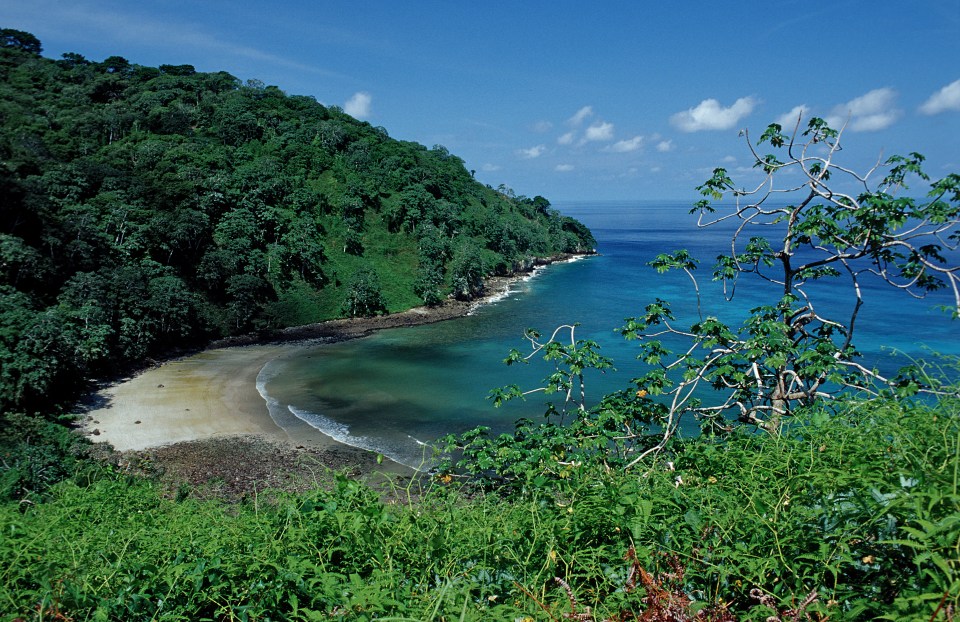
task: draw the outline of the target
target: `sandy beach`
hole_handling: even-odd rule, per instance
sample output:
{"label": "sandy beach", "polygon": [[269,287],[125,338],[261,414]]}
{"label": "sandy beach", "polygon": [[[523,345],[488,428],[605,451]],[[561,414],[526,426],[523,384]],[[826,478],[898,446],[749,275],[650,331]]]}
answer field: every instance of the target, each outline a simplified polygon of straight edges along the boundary
{"label": "sandy beach", "polygon": [[216,348],[160,365],[100,391],[87,415],[84,431],[93,441],[110,443],[117,451],[139,450],[187,441],[204,440],[224,436],[247,435],[274,437],[279,440],[288,438],[286,433],[273,423],[263,399],[256,389],[256,378],[262,367],[289,346],[271,344],[237,347]]}
{"label": "sandy beach", "polygon": [[[111,444],[116,451],[134,451],[180,443],[246,435],[269,438],[274,441],[317,447],[338,445],[327,437],[305,426],[285,430],[278,427],[270,416],[266,402],[256,388],[257,375],[267,363],[303,343],[332,342],[363,337],[379,330],[442,321],[465,315],[473,305],[452,301],[436,308],[416,308],[400,313],[368,318],[341,319],[264,334],[239,337],[224,340],[199,353],[168,361],[106,387],[88,399],[82,430],[92,441]],[[494,289],[500,293],[506,285],[505,281]]]}

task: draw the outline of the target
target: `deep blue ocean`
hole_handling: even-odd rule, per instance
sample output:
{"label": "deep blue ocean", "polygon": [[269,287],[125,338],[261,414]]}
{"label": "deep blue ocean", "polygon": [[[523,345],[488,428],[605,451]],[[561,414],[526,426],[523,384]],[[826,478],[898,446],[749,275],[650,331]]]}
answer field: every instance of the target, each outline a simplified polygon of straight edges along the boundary
{"label": "deep blue ocean", "polygon": [[[598,240],[598,256],[550,266],[514,286],[510,296],[480,307],[468,317],[430,325],[381,332],[365,339],[326,345],[304,345],[269,363],[257,381],[276,421],[282,425],[305,423],[340,442],[377,452],[408,466],[420,467],[429,453],[429,443],[440,436],[485,425],[496,431],[509,431],[518,417],[542,417],[546,398],[541,393],[496,409],[488,398],[490,389],[516,383],[525,389],[538,387],[551,370],[544,362],[507,366],[502,363],[511,348],[529,349],[522,335],[527,327],[548,334],[559,325],[577,323],[576,338],[597,340],[601,353],[613,359],[617,370],[587,376],[587,400],[629,386],[629,380],[641,373],[635,342],[624,341],[617,331],[627,317],[641,315],[645,306],[657,298],[669,300],[683,327],[696,318],[695,294],[690,280],[681,272],[658,274],[646,265],[658,253],[685,248],[702,262],[698,271],[703,312],[739,324],[751,308],[777,300],[777,288],[741,281],[732,302],[726,302],[719,285],[710,280],[714,258],[730,247],[730,227],[698,229],[689,203],[664,201],[562,203],[553,206],[589,226]],[[864,288],[865,304],[858,319],[855,343],[867,364],[888,374],[906,362],[905,356],[929,358],[929,350],[960,356],[960,324],[936,307],[950,302],[946,292],[918,300],[881,284],[867,282]],[[854,302],[844,280],[808,288],[819,311],[836,311],[843,320]]]}

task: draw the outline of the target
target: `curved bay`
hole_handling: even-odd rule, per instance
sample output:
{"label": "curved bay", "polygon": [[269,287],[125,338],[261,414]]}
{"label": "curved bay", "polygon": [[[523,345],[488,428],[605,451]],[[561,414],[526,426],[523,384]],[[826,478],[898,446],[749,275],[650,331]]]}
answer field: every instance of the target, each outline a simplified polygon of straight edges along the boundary
{"label": "curved bay", "polygon": [[[496,432],[509,431],[519,416],[537,419],[544,411],[545,397],[539,393],[496,410],[487,398],[490,389],[516,383],[525,389],[536,387],[551,370],[542,362],[507,367],[502,361],[511,348],[529,349],[522,335],[526,327],[548,333],[561,324],[579,323],[576,338],[597,340],[603,354],[612,358],[618,371],[587,376],[588,399],[624,387],[639,373],[635,343],[625,342],[615,331],[626,317],[640,314],[646,304],[659,297],[671,301],[676,312],[690,318],[695,309],[690,283],[682,273],[659,275],[645,265],[658,253],[685,247],[701,259],[700,278],[708,281],[712,259],[730,243],[727,231],[697,229],[685,203],[644,202],[563,204],[559,209],[590,226],[598,240],[600,256],[548,267],[530,279],[516,283],[511,296],[479,308],[472,316],[430,325],[385,331],[363,339],[327,345],[307,345],[269,364],[261,375],[261,384],[275,418],[282,426],[307,424],[338,441],[371,450],[413,467],[421,466],[429,452],[425,445],[442,435],[486,424]],[[960,326],[933,307],[944,300],[913,300],[901,293],[871,286],[858,326],[857,344],[870,364],[889,370],[897,366],[885,348],[892,347],[922,357],[924,345],[949,354],[960,354]],[[723,304],[719,288],[702,282],[705,311],[731,320],[772,299],[776,292],[741,288],[733,304]],[[826,296],[841,306],[850,298],[842,286]]]}

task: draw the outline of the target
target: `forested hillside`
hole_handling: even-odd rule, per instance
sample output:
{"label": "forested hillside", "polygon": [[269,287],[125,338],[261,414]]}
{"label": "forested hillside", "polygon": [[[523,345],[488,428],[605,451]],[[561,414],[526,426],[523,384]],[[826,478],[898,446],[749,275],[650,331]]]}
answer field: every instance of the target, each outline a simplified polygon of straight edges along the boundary
{"label": "forested hillside", "polygon": [[356,120],[340,110],[253,80],[244,82],[226,72],[202,73],[188,65],[145,67],[115,55],[97,63],[74,53],[57,60],[42,58],[40,41],[29,33],[7,29],[0,40],[0,408],[46,409],[51,397],[66,397],[86,378],[155,355],[173,346],[200,344],[213,338],[260,329],[302,324],[344,315],[368,315],[480,295],[484,276],[511,273],[536,258],[591,250],[595,242],[585,226],[554,211],[544,197],[527,198],[477,183],[462,161],[444,148],[391,139],[385,129]]}

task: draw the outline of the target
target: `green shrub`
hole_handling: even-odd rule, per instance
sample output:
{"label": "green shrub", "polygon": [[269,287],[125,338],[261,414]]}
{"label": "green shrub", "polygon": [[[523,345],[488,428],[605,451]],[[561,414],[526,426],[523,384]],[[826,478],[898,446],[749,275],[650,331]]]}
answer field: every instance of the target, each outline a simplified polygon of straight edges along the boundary
{"label": "green shrub", "polygon": [[14,413],[0,414],[0,501],[19,499],[31,494],[42,493],[51,486],[65,479],[97,468],[85,460],[89,443],[82,437],[62,425],[38,418]]}

